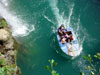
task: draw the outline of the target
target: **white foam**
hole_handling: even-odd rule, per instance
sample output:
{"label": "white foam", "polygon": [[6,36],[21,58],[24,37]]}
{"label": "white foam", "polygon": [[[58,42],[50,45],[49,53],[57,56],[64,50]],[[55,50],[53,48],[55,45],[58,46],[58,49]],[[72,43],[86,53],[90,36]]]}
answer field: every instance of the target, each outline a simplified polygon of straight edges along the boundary
{"label": "white foam", "polygon": [[73,6],[71,6],[69,14],[66,25],[68,26],[66,27],[70,27],[71,17],[73,12],[74,4],[71,5]]}
{"label": "white foam", "polygon": [[0,0],[0,2],[6,6],[8,6],[8,0]]}
{"label": "white foam", "polygon": [[46,19],[50,22],[54,24],[55,23],[51,20],[45,15],[44,16],[45,20]]}
{"label": "white foam", "polygon": [[35,25],[30,25],[25,22],[24,23],[24,19],[23,21],[20,17],[18,17],[15,15],[14,15],[9,11],[8,10],[1,2],[0,4],[0,15],[6,19],[6,20],[9,24],[9,25],[11,28],[13,36],[18,36],[22,37],[23,36],[27,36],[29,33],[35,29],[34,26]]}
{"label": "white foam", "polygon": [[67,27],[71,27],[70,26],[71,17],[73,13],[74,4],[72,4],[69,8],[69,14],[68,18],[66,18],[64,17],[64,13],[63,11],[61,15],[59,12],[59,10],[57,6],[58,1],[56,0],[49,0],[50,5],[52,10],[53,11],[57,21],[58,25],[57,24],[58,28],[61,24],[63,24]]}

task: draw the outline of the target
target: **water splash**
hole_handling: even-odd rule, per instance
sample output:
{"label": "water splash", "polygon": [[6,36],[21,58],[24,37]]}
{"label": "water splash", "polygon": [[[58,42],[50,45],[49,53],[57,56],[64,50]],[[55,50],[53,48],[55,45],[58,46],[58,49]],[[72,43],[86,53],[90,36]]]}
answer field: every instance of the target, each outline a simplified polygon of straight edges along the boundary
{"label": "water splash", "polygon": [[[19,36],[22,37],[22,36],[27,36],[30,32],[34,31],[35,28],[34,28],[34,25],[30,25],[25,22],[24,22],[24,20],[21,19],[20,17],[17,17],[16,15],[14,15],[4,6],[7,3],[3,4],[3,3],[1,3],[1,1],[0,1],[0,16],[2,16],[3,18],[5,18],[8,23],[10,28],[11,28],[13,36],[19,37]],[[2,0],[3,1],[3,0]]]}
{"label": "water splash", "polygon": [[8,6],[8,0],[0,0],[0,3],[5,4],[3,5]]}

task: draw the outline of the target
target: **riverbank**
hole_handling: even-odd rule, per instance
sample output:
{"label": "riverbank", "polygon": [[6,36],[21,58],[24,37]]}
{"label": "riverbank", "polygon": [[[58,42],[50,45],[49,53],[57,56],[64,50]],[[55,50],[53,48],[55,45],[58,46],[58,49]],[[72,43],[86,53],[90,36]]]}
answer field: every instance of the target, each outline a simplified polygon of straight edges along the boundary
{"label": "riverbank", "polygon": [[8,26],[8,25],[5,19],[1,18],[3,19],[0,19],[0,75],[22,75],[21,72],[20,68],[17,66],[16,62],[16,58],[18,46],[18,44],[14,38],[13,37],[9,27]]}

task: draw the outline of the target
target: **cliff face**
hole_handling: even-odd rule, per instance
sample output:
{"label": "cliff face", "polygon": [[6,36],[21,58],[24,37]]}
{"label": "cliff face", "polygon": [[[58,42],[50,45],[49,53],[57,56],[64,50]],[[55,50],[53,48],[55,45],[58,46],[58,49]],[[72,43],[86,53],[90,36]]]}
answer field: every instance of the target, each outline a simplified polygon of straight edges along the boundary
{"label": "cliff face", "polygon": [[12,36],[12,32],[11,34],[10,29],[8,26],[6,21],[4,20],[6,19],[0,19],[0,75],[21,75],[21,72],[19,68],[17,67],[16,62],[16,57],[18,45],[16,41]]}

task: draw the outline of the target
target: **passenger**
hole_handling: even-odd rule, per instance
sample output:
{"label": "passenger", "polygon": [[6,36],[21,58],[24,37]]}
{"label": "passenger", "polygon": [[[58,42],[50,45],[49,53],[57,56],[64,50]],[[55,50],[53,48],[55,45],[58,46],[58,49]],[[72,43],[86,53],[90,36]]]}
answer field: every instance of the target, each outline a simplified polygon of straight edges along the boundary
{"label": "passenger", "polygon": [[68,38],[67,37],[66,42],[70,43],[72,41],[70,40],[72,39]]}
{"label": "passenger", "polygon": [[64,36],[65,34],[64,29],[65,31],[65,28],[63,24],[59,27],[58,32],[58,33],[61,39],[61,36]]}
{"label": "passenger", "polygon": [[62,44],[65,44],[66,42],[66,38],[64,38],[61,40]]}
{"label": "passenger", "polygon": [[67,38],[69,37],[68,34],[65,34],[64,37]]}
{"label": "passenger", "polygon": [[64,25],[63,23],[60,27],[61,31],[65,32],[64,31],[66,30],[64,26]]}
{"label": "passenger", "polygon": [[62,43],[63,44],[67,42],[70,43],[73,39],[72,32],[71,31],[67,31],[67,28],[66,30],[63,24],[59,27],[58,31],[59,37],[60,35],[60,40]]}
{"label": "passenger", "polygon": [[65,32],[69,35],[71,35],[73,33],[70,31]]}
{"label": "passenger", "polygon": [[61,42],[62,40],[64,37],[65,36],[61,36],[60,39]]}
{"label": "passenger", "polygon": [[59,28],[58,33],[60,36],[64,34],[63,33]]}
{"label": "passenger", "polygon": [[72,33],[73,32],[69,31],[65,33],[68,35],[66,41],[67,42],[69,43],[72,42],[73,38]]}
{"label": "passenger", "polygon": [[63,23],[60,27],[63,29],[65,29],[64,25]]}

